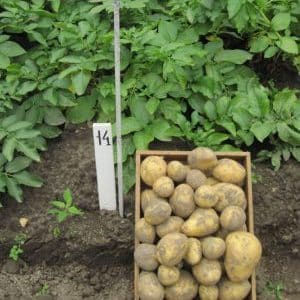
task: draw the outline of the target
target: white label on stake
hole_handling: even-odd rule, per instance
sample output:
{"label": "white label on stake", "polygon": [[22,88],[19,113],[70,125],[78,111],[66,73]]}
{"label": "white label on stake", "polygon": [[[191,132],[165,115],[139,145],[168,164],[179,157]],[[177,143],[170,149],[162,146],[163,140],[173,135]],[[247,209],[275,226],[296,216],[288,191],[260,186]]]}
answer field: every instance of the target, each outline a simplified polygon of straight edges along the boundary
{"label": "white label on stake", "polygon": [[112,136],[111,125],[110,123],[93,123],[93,133],[95,153],[96,168],[97,176],[98,190],[98,194],[100,209],[112,210],[116,210],[117,207],[116,202],[115,172],[114,171],[113,148]]}

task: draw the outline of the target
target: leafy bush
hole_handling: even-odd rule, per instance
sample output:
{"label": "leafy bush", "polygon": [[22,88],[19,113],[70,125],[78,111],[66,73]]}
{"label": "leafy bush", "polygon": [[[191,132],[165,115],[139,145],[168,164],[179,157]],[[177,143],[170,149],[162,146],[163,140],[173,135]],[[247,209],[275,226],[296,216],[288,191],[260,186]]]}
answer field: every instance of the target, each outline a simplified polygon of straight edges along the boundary
{"label": "leafy bush", "polygon": [[[271,86],[263,86],[249,64],[253,57],[267,60],[271,63],[281,58],[300,69],[299,43],[299,32],[300,0],[243,0],[239,1],[229,0],[216,1],[212,0],[122,0],[122,21],[122,73],[123,153],[124,169],[127,174],[134,172],[134,161],[132,155],[136,149],[145,149],[154,140],[170,141],[174,137],[186,138],[197,145],[205,145],[219,150],[237,149],[259,143],[264,150],[257,156],[261,159],[270,158],[277,169],[282,159],[287,160],[292,155],[300,161],[300,106],[296,91],[288,89],[277,90]],[[23,200],[20,185],[41,186],[41,180],[26,170],[32,161],[40,161],[39,151],[46,151],[46,140],[59,136],[66,122],[77,124],[94,119],[101,122],[114,122],[114,102],[112,0],[77,1],[73,0],[33,0],[29,1],[11,0],[0,0],[0,136],[1,140],[0,171],[0,192],[7,193],[18,201]],[[124,176],[126,192],[134,183],[134,176]]]}

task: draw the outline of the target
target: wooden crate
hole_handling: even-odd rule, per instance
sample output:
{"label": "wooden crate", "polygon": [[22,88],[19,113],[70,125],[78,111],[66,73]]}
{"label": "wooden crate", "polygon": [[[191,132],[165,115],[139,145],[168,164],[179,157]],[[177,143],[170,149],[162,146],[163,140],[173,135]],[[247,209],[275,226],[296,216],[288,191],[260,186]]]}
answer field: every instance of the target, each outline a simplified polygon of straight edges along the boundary
{"label": "wooden crate", "polygon": [[[141,192],[146,186],[142,181],[140,177],[140,165],[143,160],[148,156],[153,155],[162,156],[167,162],[172,160],[187,161],[187,155],[191,152],[187,151],[167,151],[149,150],[144,151],[137,151],[136,156],[136,178],[135,201],[135,223],[139,220],[141,216],[141,211],[140,198]],[[230,158],[235,160],[241,163],[245,167],[246,171],[246,180],[245,184],[244,189],[248,203],[247,208],[247,224],[249,232],[254,233],[253,206],[252,186],[251,177],[251,158],[249,152],[216,152],[218,159],[225,158]],[[138,291],[138,277],[140,270],[136,263],[134,265],[134,299],[139,300]],[[256,300],[256,282],[255,271],[251,277],[251,292],[246,300]],[[135,248],[138,246],[139,242],[135,237]]]}

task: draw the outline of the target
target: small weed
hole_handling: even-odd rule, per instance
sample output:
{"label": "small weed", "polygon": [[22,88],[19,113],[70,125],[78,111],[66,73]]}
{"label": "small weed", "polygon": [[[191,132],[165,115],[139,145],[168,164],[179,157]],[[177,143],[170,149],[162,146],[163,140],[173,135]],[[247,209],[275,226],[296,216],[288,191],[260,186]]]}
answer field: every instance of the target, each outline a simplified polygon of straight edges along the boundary
{"label": "small weed", "polygon": [[61,235],[61,231],[59,227],[57,225],[53,230],[53,235],[56,239],[57,238]]}
{"label": "small weed", "polygon": [[36,296],[41,296],[49,294],[49,285],[46,283],[44,283],[38,291],[37,290]]}
{"label": "small weed", "polygon": [[18,260],[20,256],[24,251],[22,249],[19,245],[13,245],[11,249],[10,248],[9,258],[13,259],[14,261],[18,261]]}
{"label": "small weed", "polygon": [[252,169],[251,173],[252,173],[251,179],[253,184],[261,183],[262,181],[262,176],[256,172],[256,167],[253,163],[252,165]]}
{"label": "small weed", "polygon": [[69,217],[79,215],[83,215],[83,212],[73,204],[73,200],[70,189],[66,189],[63,194],[63,200],[57,200],[51,201],[53,208],[48,211],[49,214],[51,214],[55,215],[58,222],[60,223],[64,221]]}
{"label": "small weed", "polygon": [[266,290],[269,295],[274,295],[276,298],[276,300],[282,300],[282,292],[284,287],[282,282],[278,282],[274,283],[270,281],[269,280],[266,284]]}
{"label": "small weed", "polygon": [[24,234],[20,234],[16,236],[14,240],[15,242],[15,243],[10,250],[9,257],[10,258],[14,260],[14,261],[18,261],[19,258],[21,254],[25,253],[24,252],[22,248],[22,246],[25,242],[26,240],[26,235]]}
{"label": "small weed", "polygon": [[252,172],[252,178],[251,176],[252,182],[253,184],[262,183],[262,176],[259,174],[253,171]]}

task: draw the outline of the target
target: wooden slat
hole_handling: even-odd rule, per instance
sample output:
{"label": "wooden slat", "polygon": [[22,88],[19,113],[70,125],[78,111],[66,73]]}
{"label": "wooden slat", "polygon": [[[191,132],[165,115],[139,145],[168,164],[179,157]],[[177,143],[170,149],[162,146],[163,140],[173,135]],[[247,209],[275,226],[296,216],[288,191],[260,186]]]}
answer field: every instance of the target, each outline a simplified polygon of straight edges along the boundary
{"label": "wooden slat", "polygon": [[[136,157],[136,178],[135,197],[135,225],[140,218],[140,201],[141,187],[140,170],[141,156],[139,152],[137,152]],[[138,300],[139,299],[138,292],[138,284],[139,268],[135,262],[134,264],[134,299]],[[137,238],[135,236],[135,248],[138,246],[139,242]]]}
{"label": "wooden slat", "polygon": [[[140,200],[141,191],[145,185],[141,182],[140,173],[140,165],[142,160],[148,156],[151,155],[163,156],[166,161],[174,160],[185,161],[187,160],[187,156],[191,151],[174,151],[145,150],[141,151],[136,151],[136,178],[135,201],[135,221],[136,223],[140,218],[141,213]],[[248,203],[247,210],[247,221],[248,231],[254,234],[253,206],[252,184],[251,177],[251,157],[249,152],[216,152],[218,159],[225,158],[230,158],[239,161],[245,167],[246,171],[246,177],[245,188],[244,188]],[[138,282],[139,268],[134,262],[134,299],[139,300],[138,291]],[[255,272],[252,273],[251,280],[251,287],[252,285],[251,293],[247,299],[250,300],[256,300],[256,281]],[[135,248],[140,243],[135,236]]]}
{"label": "wooden slat", "polygon": [[[251,155],[248,151],[246,159],[246,166],[247,176],[246,181],[247,179],[246,186],[246,193],[248,201],[248,208],[247,206],[248,212],[248,231],[253,234],[255,233],[254,230],[254,216],[253,203],[252,184],[251,163]],[[249,297],[249,299],[254,300],[256,300],[256,276],[255,271],[254,271],[251,277],[251,293]]]}

